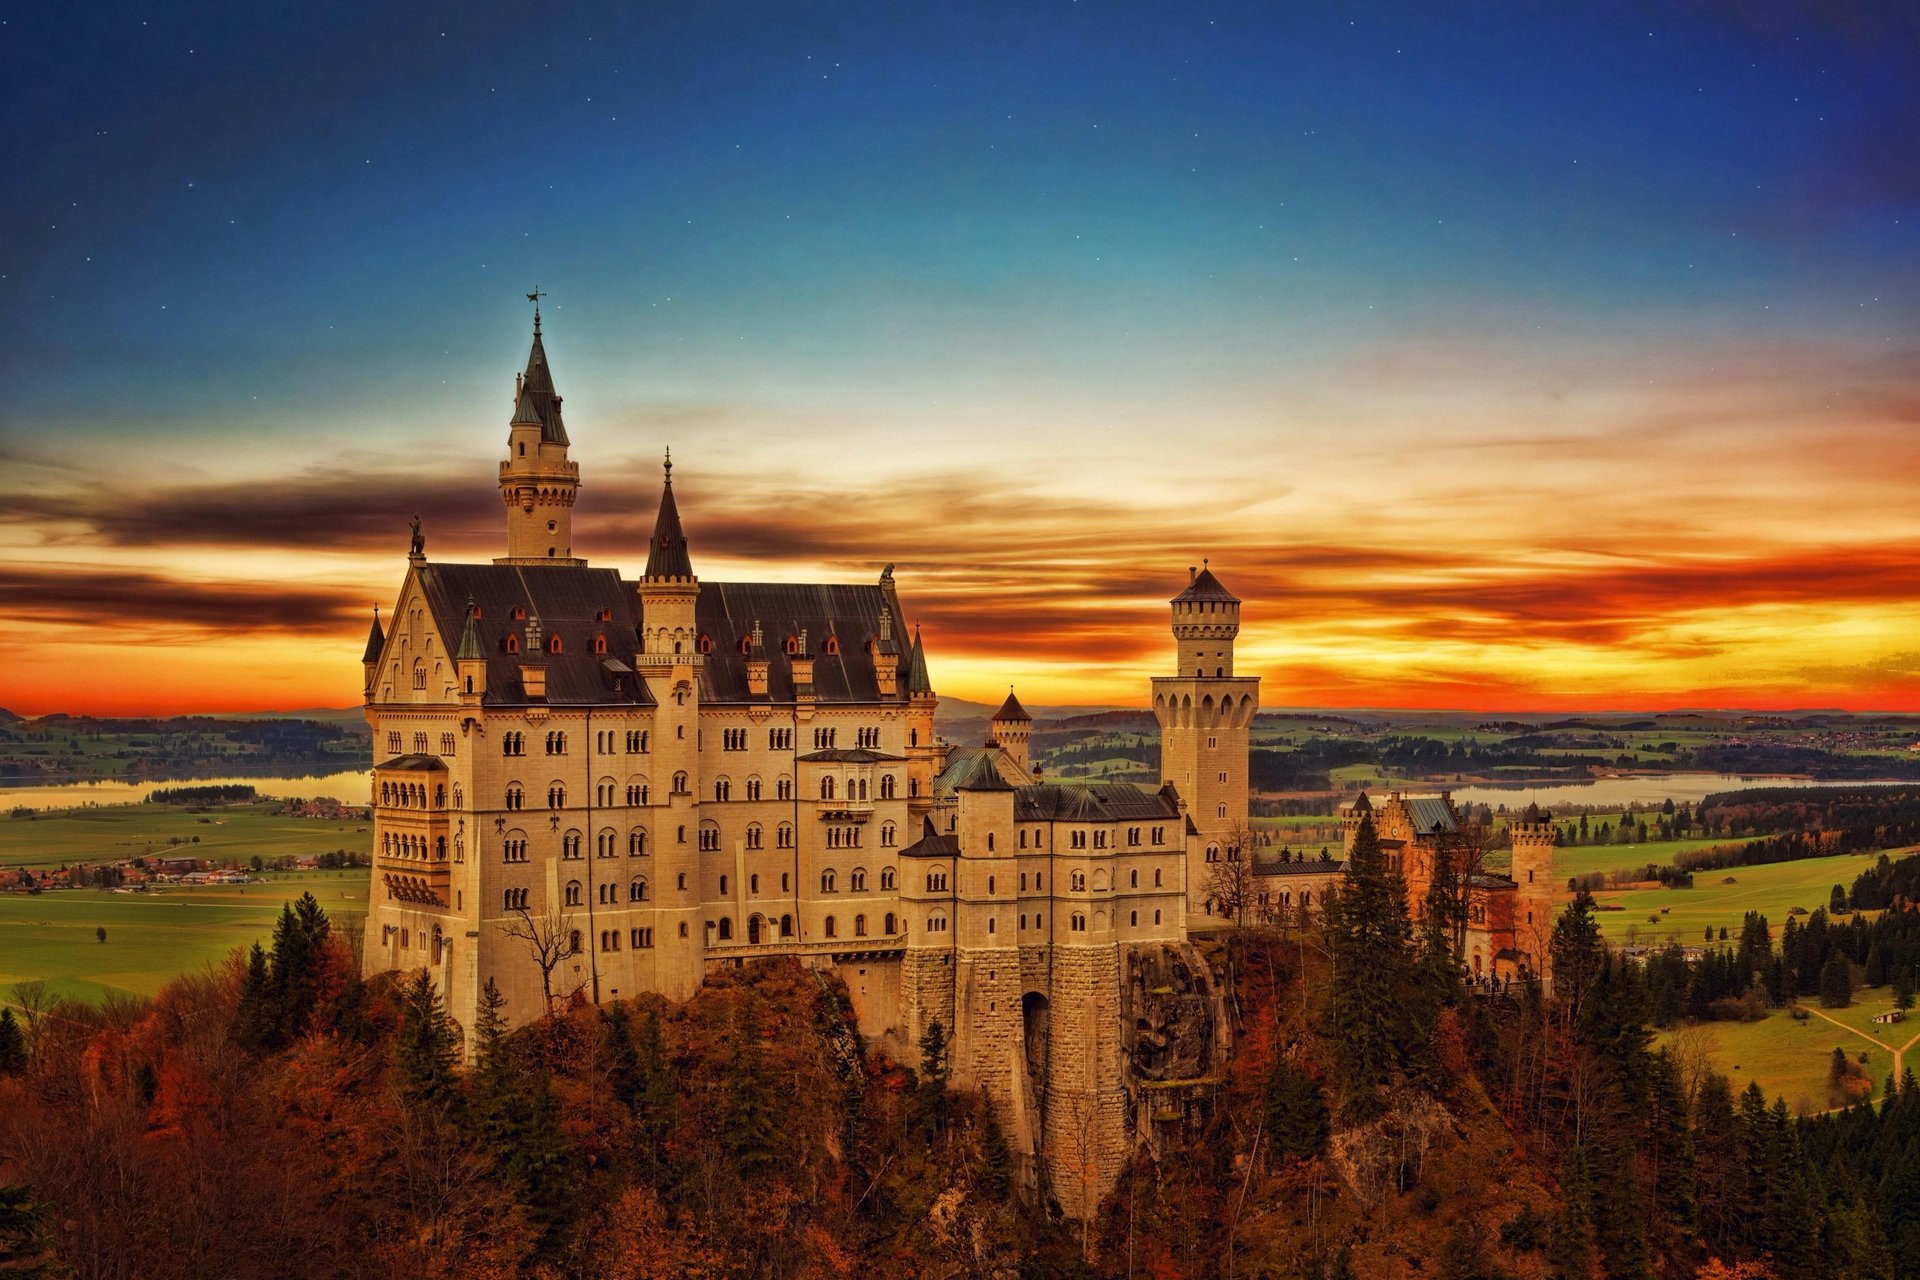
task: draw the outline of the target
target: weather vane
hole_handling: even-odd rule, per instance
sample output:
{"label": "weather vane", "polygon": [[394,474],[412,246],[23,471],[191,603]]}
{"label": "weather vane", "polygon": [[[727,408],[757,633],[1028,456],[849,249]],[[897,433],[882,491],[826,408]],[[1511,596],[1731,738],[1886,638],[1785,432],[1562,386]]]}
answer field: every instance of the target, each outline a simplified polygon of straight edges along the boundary
{"label": "weather vane", "polygon": [[540,323],[540,299],[547,296],[545,292],[540,290],[536,284],[535,289],[525,295],[529,301],[533,303],[535,308],[534,319],[535,331],[538,335]]}

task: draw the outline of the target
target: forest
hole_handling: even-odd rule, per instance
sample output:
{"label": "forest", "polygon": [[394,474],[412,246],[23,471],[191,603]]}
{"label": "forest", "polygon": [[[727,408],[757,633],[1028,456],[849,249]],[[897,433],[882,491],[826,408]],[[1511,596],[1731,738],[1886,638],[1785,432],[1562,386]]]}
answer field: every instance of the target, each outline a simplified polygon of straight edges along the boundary
{"label": "forest", "polygon": [[[1416,920],[1369,824],[1363,824],[1339,890],[1317,927],[1234,928],[1204,944],[1234,1011],[1236,1050],[1205,1111],[1158,1158],[1139,1153],[1091,1222],[1064,1220],[976,1095],[951,1089],[942,1031],[930,1028],[915,1072],[861,1041],[844,990],[829,974],[774,960],[716,974],[689,1002],[573,1003],[510,1033],[496,997],[471,1029],[455,1027],[422,971],[362,979],[351,948],[310,896],[284,907],[270,943],[145,999],[94,1007],[54,1002],[26,983],[0,1017],[0,1265],[15,1274],[89,1277],[666,1277],[1299,1277],[1898,1277],[1920,1253],[1920,1086],[1894,1080],[1886,1101],[1795,1120],[1781,1102],[1651,1046],[1664,1001],[1655,967],[1622,960],[1602,945],[1590,897],[1578,894],[1552,932],[1555,986],[1484,996],[1461,980],[1462,887],[1439,876]],[[1896,902],[1876,923],[1791,922],[1777,947],[1760,921],[1723,954],[1798,991],[1836,956],[1879,956],[1891,973],[1920,959],[1920,915],[1905,904],[1918,874],[1903,861],[1870,869],[1852,893]]]}

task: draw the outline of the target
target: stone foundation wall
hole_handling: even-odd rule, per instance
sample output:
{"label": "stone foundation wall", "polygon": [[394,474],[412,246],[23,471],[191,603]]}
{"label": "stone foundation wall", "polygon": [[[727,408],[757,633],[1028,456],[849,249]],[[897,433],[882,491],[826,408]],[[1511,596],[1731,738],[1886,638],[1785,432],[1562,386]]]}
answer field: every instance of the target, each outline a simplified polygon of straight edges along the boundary
{"label": "stone foundation wall", "polygon": [[1130,1148],[1130,1112],[1124,1084],[1119,1020],[1120,976],[1117,946],[1055,946],[1051,966],[1049,1067],[1043,1087],[1042,1153],[1052,1194],[1066,1214],[1079,1218],[1092,1212],[1115,1183]]}

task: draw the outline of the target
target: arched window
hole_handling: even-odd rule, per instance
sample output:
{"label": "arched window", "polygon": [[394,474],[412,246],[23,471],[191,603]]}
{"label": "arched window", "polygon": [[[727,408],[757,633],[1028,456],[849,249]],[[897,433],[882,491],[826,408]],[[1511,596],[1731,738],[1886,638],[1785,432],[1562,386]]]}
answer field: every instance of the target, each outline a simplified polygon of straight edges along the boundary
{"label": "arched window", "polygon": [[642,829],[634,829],[629,836],[629,856],[643,856],[647,854],[647,833]]}
{"label": "arched window", "polygon": [[866,936],[867,930],[867,924],[865,914],[855,914],[853,928],[854,936],[858,937],[862,937]]}
{"label": "arched window", "polygon": [[823,932],[825,937],[829,938],[833,938],[837,936],[837,927],[835,917],[830,914],[824,918],[823,925]]}
{"label": "arched window", "polygon": [[836,891],[836,873],[830,868],[821,873],[821,891],[829,893]]}
{"label": "arched window", "polygon": [[685,771],[673,773],[672,786],[674,794],[689,794],[688,785],[688,776]]}
{"label": "arched window", "polygon": [[509,810],[518,810],[524,807],[524,792],[519,784],[510,784],[506,790],[505,801],[505,808]]}
{"label": "arched window", "polygon": [[867,873],[863,868],[855,868],[849,874],[849,891],[854,892],[863,892],[866,888]]}
{"label": "arched window", "polygon": [[763,848],[763,829],[758,823],[748,825],[745,832],[745,848],[752,850],[757,850]]}
{"label": "arched window", "polygon": [[565,903],[569,906],[577,906],[582,905],[582,885],[577,881],[569,881],[565,888]]}
{"label": "arched window", "polygon": [[504,644],[505,648],[505,652],[511,655],[519,653],[520,647],[518,637],[512,634],[508,634],[505,638]]}
{"label": "arched window", "polygon": [[881,824],[880,841],[881,847],[893,847],[896,842],[896,826],[891,822]]}
{"label": "arched window", "polygon": [[548,640],[548,652],[552,654],[559,654],[563,652],[561,636],[557,633],[553,633]]}
{"label": "arched window", "polygon": [[883,918],[884,924],[884,932],[887,936],[891,936],[897,932],[897,923],[895,914],[891,912],[887,912]]}
{"label": "arched window", "polygon": [[427,669],[424,660],[416,658],[413,668],[413,686],[417,691],[426,689]]}
{"label": "arched window", "polygon": [[648,900],[649,893],[647,882],[644,877],[637,877],[630,882],[628,896],[630,902],[644,902]]}
{"label": "arched window", "polygon": [[835,779],[830,775],[822,778],[820,788],[820,800],[835,800]]}
{"label": "arched window", "polygon": [[880,799],[889,800],[895,798],[895,777],[891,774],[884,774],[880,780]]}
{"label": "arched window", "polygon": [[794,837],[794,829],[792,825],[787,823],[780,823],[776,831],[776,848],[793,848],[795,844]]}
{"label": "arched window", "polygon": [[722,940],[731,940],[733,933],[731,918],[722,916],[718,922],[718,937]]}
{"label": "arched window", "polygon": [[890,891],[896,889],[896,873],[894,867],[884,867],[881,872],[880,888],[884,891]]}

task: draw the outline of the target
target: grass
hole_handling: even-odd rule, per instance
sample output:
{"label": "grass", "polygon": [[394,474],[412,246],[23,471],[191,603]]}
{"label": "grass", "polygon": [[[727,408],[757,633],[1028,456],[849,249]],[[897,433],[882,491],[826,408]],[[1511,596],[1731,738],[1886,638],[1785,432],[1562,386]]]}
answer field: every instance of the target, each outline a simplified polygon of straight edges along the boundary
{"label": "grass", "polygon": [[[331,917],[364,916],[370,879],[366,868],[267,874],[265,884],[169,888],[142,894],[87,890],[0,895],[0,990],[22,981],[41,978],[56,995],[96,1002],[116,993],[150,996],[174,976],[223,961],[233,949],[267,939],[283,903],[311,890]],[[100,926],[108,931],[104,944],[95,937]]]}
{"label": "grass", "polygon": [[[1830,1107],[1827,1085],[1833,1048],[1840,1047],[1856,1062],[1863,1051],[1869,1055],[1864,1067],[1877,1099],[1892,1068],[1893,1054],[1812,1015],[1798,1021],[1785,1010],[1776,1010],[1758,1022],[1711,1022],[1677,1028],[1657,1035],[1656,1044],[1672,1045],[1683,1058],[1693,1052],[1703,1053],[1714,1069],[1729,1078],[1736,1093],[1756,1080],[1769,1098],[1782,1097],[1794,1113],[1815,1113]],[[1889,1041],[1898,1047],[1920,1028],[1920,1021],[1910,1021],[1885,1029],[1899,1038]],[[1875,1008],[1890,1007],[1890,998],[1881,993],[1863,992],[1866,996],[1880,995]]]}
{"label": "grass", "polygon": [[335,821],[278,815],[278,801],[189,813],[184,806],[143,804],[73,809],[26,819],[0,817],[0,867],[51,867],[78,862],[112,861],[143,854],[170,854],[244,863],[251,856],[269,857],[310,855],[344,848],[369,849],[371,824],[364,821]]}
{"label": "grass", "polygon": [[[1878,851],[1696,873],[1693,889],[1654,888],[1603,892],[1594,895],[1601,906],[1619,905],[1625,910],[1599,912],[1601,931],[1611,942],[1626,942],[1630,928],[1639,943],[1651,945],[1674,941],[1688,946],[1704,943],[1706,927],[1727,928],[1730,940],[1738,937],[1745,912],[1758,911],[1766,916],[1777,937],[1792,907],[1825,908],[1834,884],[1847,886],[1880,855]],[[1722,883],[1730,876],[1736,883]]]}
{"label": "grass", "polygon": [[1681,851],[1722,845],[1747,843],[1750,837],[1650,841],[1640,844],[1615,845],[1557,846],[1554,857],[1555,874],[1562,882],[1574,876],[1619,869],[1644,867],[1648,864],[1670,864]]}

